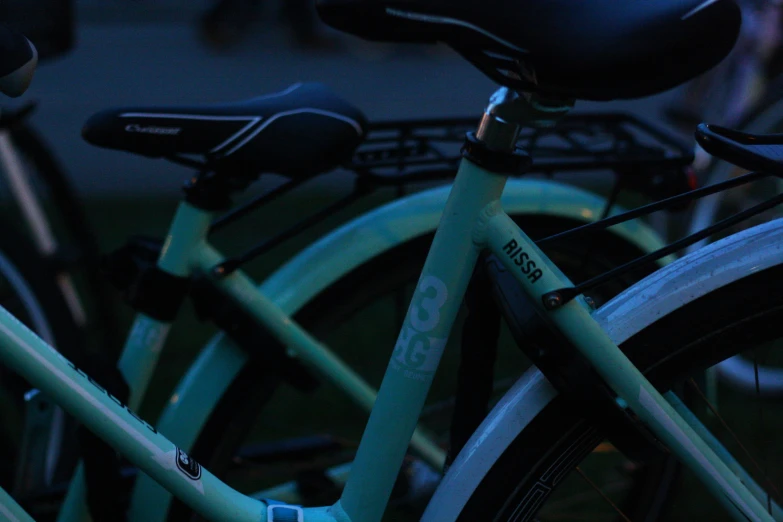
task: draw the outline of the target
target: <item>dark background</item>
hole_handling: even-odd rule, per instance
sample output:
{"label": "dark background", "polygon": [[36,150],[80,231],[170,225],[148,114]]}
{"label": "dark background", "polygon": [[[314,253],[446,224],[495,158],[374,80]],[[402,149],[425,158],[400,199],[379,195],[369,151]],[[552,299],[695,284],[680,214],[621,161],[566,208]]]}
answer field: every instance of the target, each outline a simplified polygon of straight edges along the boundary
{"label": "dark background", "polygon": [[[328,48],[303,49],[294,45],[289,28],[283,24],[279,12],[280,0],[261,2],[261,12],[236,45],[218,51],[200,39],[197,20],[212,3],[199,0],[81,0],[76,2],[76,46],[69,54],[41,65],[31,88],[19,101],[36,100],[41,104],[33,120],[61,159],[79,191],[88,197],[138,194],[176,196],[187,171],[163,161],[145,159],[92,147],[80,140],[80,125],[95,111],[114,106],[209,103],[238,100],[280,90],[298,81],[321,81],[363,110],[371,119],[463,115],[478,115],[496,85],[449,49],[438,46],[380,45],[338,34],[319,24],[322,33],[338,42]],[[657,119],[663,102],[670,97],[669,93],[646,99],[612,103],[577,103],[577,110],[623,109]],[[339,184],[339,177],[327,176],[320,183]]]}

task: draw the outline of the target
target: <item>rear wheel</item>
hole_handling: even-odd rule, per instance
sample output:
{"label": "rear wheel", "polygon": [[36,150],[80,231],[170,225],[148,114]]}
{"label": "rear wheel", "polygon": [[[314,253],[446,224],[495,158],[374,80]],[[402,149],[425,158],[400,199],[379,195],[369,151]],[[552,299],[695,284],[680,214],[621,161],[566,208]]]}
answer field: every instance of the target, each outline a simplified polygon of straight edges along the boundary
{"label": "rear wheel", "polygon": [[[313,395],[301,394],[285,386],[277,390],[275,377],[263,374],[264,363],[246,366],[219,402],[190,452],[193,457],[231,486],[248,493],[277,485],[286,480],[295,480],[294,492],[309,505],[332,503],[341,491],[322,472],[329,467],[350,461],[366,421],[367,415],[328,384]],[[369,261],[330,286],[296,314],[296,320],[328,346],[375,387],[379,385],[431,241],[430,235],[406,243]],[[570,241],[547,248],[547,254],[573,280],[580,281],[638,256],[639,250],[613,234],[603,233],[584,241]],[[433,434],[438,444],[447,447],[459,356],[459,333],[465,315],[461,311],[420,421]],[[404,475],[411,480],[400,480],[385,520],[418,520],[440,475],[412,454],[407,462]],[[495,370],[495,400],[503,393],[530,364],[506,332],[502,330]],[[328,433],[328,441],[339,442],[334,449],[311,454],[300,460],[278,460],[266,450],[283,439],[314,434]],[[575,222],[546,216],[515,216],[523,228],[532,238],[541,238],[574,227]],[[593,297],[599,304],[634,282],[634,278],[630,276],[596,289]],[[639,473],[651,484],[665,497],[668,483],[656,468]],[[191,520],[192,512],[175,499],[170,511],[170,520]],[[646,512],[648,507],[639,505],[640,511]]]}
{"label": "rear wheel", "polygon": [[[721,390],[719,413],[706,403],[698,384],[689,377],[738,352],[746,353],[751,360],[781,359],[781,339],[780,322],[783,318],[783,266],[776,266],[731,283],[685,305],[630,336],[620,347],[661,391],[680,385],[694,398],[690,408],[770,495],[770,503],[781,502],[778,485],[783,479],[783,467],[774,463],[782,457],[772,435],[782,426],[783,403],[766,401],[756,395],[756,405],[726,389]],[[459,512],[458,520],[471,521],[623,520],[642,521],[662,519],[667,521],[730,520],[729,516],[688,471],[683,473],[668,505],[653,497],[649,514],[638,514],[628,501],[629,495],[615,490],[625,475],[638,473],[639,467],[622,458],[621,454],[607,442],[601,432],[579,416],[572,406],[554,392],[548,402],[523,429],[492,466]],[[452,518],[439,517],[434,505],[431,520],[447,520]],[[651,464],[665,468],[669,461]],[[662,468],[662,478],[672,472]]]}
{"label": "rear wheel", "polygon": [[[10,146],[21,162],[22,172],[17,173],[31,189],[32,202],[24,201],[24,190],[12,189],[13,181],[9,172],[2,172],[9,196],[14,198],[16,205],[10,218],[18,221],[23,206],[32,204],[41,206],[45,214],[45,226],[51,228],[58,245],[55,254],[57,284],[75,322],[87,335],[85,340],[95,349],[105,353],[117,354],[121,341],[114,312],[115,303],[109,286],[101,276],[100,253],[96,239],[86,217],[83,206],[69,181],[67,173],[39,133],[23,119],[9,128]],[[33,237],[37,237],[39,248],[45,234],[39,225],[36,231],[28,218],[28,228]],[[1,168],[8,169],[3,163]]]}
{"label": "rear wheel", "polygon": [[[26,240],[6,228],[0,235],[0,304],[48,343],[70,357],[79,346],[80,340],[79,331],[72,320],[68,309],[57,287],[54,276],[47,265],[40,259],[35,250]],[[16,462],[20,447],[24,422],[24,394],[31,388],[26,381],[5,367],[0,367],[0,406],[3,422],[0,432],[0,451],[2,455],[0,462],[0,485],[10,490],[14,480]]]}

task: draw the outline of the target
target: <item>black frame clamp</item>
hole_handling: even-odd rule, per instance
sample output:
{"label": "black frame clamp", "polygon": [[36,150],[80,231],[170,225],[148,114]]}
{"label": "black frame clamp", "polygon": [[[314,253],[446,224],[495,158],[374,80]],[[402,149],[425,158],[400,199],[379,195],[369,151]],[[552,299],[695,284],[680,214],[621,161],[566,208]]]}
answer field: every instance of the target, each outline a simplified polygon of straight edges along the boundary
{"label": "black frame clamp", "polygon": [[483,142],[477,138],[474,132],[467,132],[466,139],[462,151],[463,157],[491,172],[504,175],[521,175],[529,172],[532,166],[532,158],[527,152],[520,148],[516,148],[512,151],[495,149],[489,147]]}
{"label": "black frame clamp", "polygon": [[169,322],[174,320],[185,298],[189,294],[190,278],[170,274],[156,267],[162,244],[161,240],[138,236],[130,239],[125,245],[104,257],[103,262],[103,270],[114,287],[119,290],[128,304],[135,310],[157,320]]}

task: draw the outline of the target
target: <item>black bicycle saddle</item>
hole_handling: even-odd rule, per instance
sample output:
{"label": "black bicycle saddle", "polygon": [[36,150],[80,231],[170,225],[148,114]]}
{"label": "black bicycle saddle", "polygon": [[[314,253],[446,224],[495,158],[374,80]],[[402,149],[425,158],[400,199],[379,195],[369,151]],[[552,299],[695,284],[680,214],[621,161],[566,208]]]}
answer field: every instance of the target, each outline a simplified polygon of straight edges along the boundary
{"label": "black bicycle saddle", "polygon": [[442,42],[454,48],[499,83],[509,87],[576,99],[603,100],[635,98],[659,93],[685,82],[710,69],[727,56],[738,36],[741,20],[740,9],[733,0],[388,0],[317,0],[317,9],[322,19],[334,28],[371,40],[427,43]]}
{"label": "black bicycle saddle", "polygon": [[0,92],[12,97],[17,97],[24,93],[31,83],[38,60],[38,55],[34,46],[25,36],[3,24],[0,24]]}
{"label": "black bicycle saddle", "polygon": [[291,177],[306,177],[330,170],[350,158],[366,133],[367,121],[361,111],[331,92],[325,85],[318,83],[298,83],[283,91],[238,102],[192,106],[128,107],[107,109],[90,117],[83,127],[82,136],[87,142],[100,147],[122,150],[152,157],[173,157],[181,155],[204,156],[212,169],[237,173],[275,173]]}

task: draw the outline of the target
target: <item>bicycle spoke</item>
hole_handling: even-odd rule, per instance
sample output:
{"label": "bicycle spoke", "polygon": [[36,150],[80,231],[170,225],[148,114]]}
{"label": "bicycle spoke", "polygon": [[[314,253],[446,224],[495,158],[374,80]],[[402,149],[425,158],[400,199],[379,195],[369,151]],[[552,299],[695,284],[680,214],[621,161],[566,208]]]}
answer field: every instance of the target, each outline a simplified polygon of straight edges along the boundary
{"label": "bicycle spoke", "polygon": [[[692,378],[687,381],[690,386],[704,402],[715,417],[716,418],[756,469],[763,477],[768,488],[767,492],[768,498],[768,509],[771,509],[771,501],[769,489],[773,490],[780,499],[780,492],[771,480],[766,472],[753,457],[748,449],[741,441],[734,431],[730,428],[724,418],[710,402],[694,380]],[[758,388],[758,373],[757,375],[757,390]]]}
{"label": "bicycle spoke", "polygon": [[[562,499],[558,498],[554,505],[547,508],[545,519],[546,522],[553,522],[557,520],[577,520],[581,521],[586,519],[584,511],[571,511],[574,507],[587,502],[596,495],[590,490],[570,495]],[[619,480],[602,486],[602,490],[609,493],[620,492],[628,487],[627,481]],[[543,522],[539,518],[539,522]]]}
{"label": "bicycle spoke", "polygon": [[597,486],[582,470],[578,465],[575,469],[580,476],[604,499],[625,522],[632,522],[628,516],[624,514],[620,508],[606,495],[602,489]]}
{"label": "bicycle spoke", "polygon": [[[764,432],[763,428],[764,424],[763,413],[763,402],[759,400],[761,396],[760,391],[759,371],[758,348],[753,349],[754,376],[755,382],[755,391],[759,405],[758,412],[759,422],[758,426],[759,432],[758,436],[760,441],[762,444],[762,458],[764,462],[763,474],[765,480],[769,480],[767,470],[766,445],[764,439]],[[768,490],[767,493],[767,503],[768,513],[772,513],[771,506],[771,496]]]}

